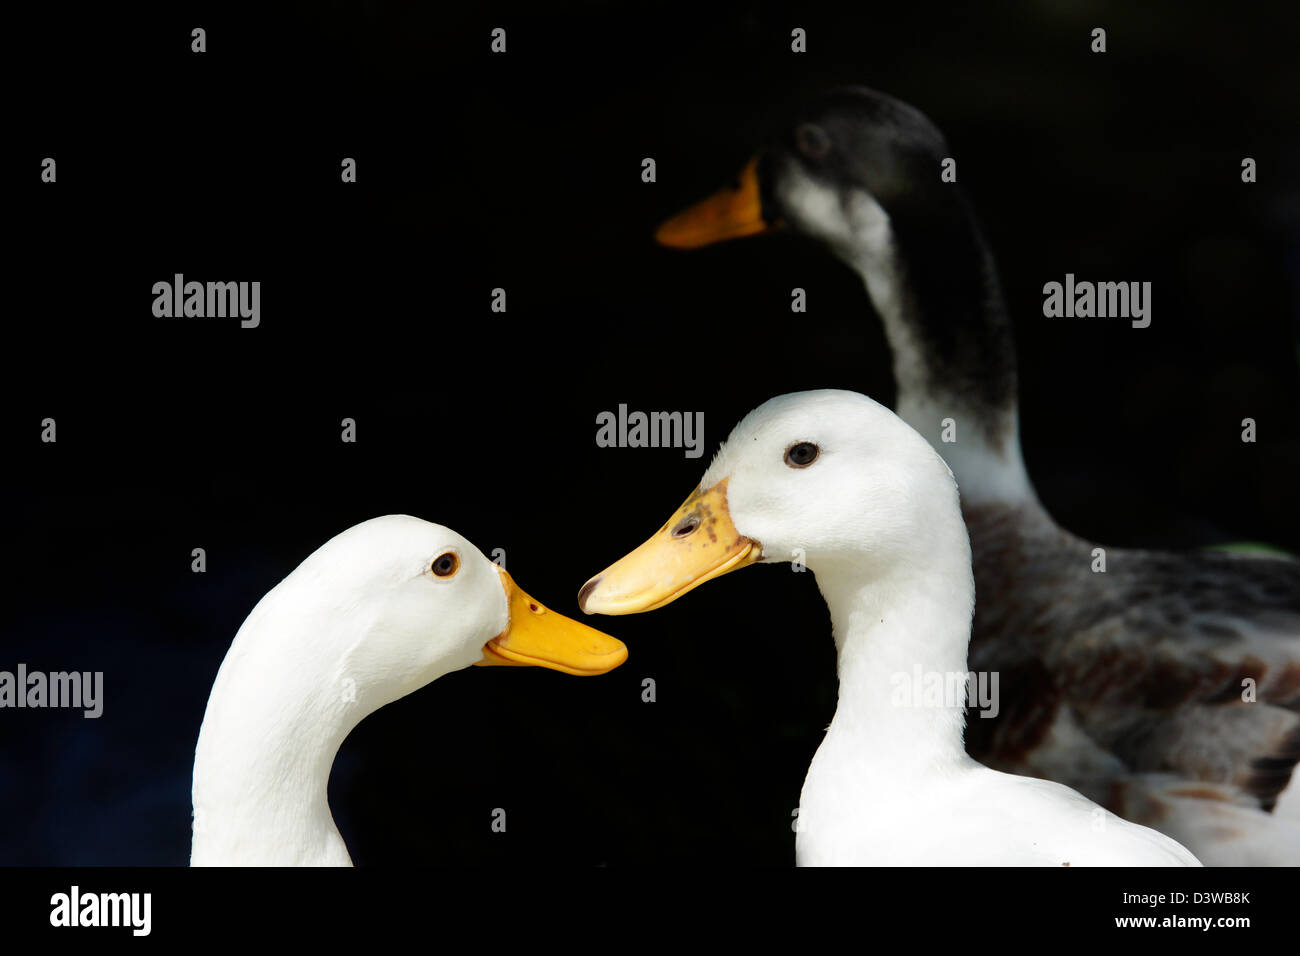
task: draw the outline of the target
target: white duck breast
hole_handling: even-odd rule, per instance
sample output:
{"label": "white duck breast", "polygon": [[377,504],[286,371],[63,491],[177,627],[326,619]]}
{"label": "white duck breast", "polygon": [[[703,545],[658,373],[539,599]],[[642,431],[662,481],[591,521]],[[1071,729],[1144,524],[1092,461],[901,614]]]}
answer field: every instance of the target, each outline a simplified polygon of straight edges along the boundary
{"label": "white duck breast", "polygon": [[968,757],[963,746],[964,684],[951,696],[900,699],[899,686],[914,675],[965,675],[974,592],[969,545],[951,472],[925,440],[888,410],[856,392],[815,391],[772,398],[737,425],[691,496],[657,535],[584,585],[578,601],[586,613],[628,613],[660,607],[714,576],[760,561],[784,563],[801,551],[830,609],[838,655],[839,695],[835,716],[808,770],[800,805],[797,860],[801,865],[1198,865],[1194,855],[1158,831],[1128,823],[1060,784],[993,771]]}
{"label": "white duck breast", "polygon": [[350,858],[327,805],[327,781],[337,751],[349,732],[367,715],[447,673],[472,665],[538,665],[577,675],[605,673],[626,660],[627,652],[622,642],[547,609],[518,588],[508,574],[487,559],[470,542],[445,527],[407,516],[386,516],[355,525],[324,544],[257,604],[238,632],[215,680],[198,740],[194,768],[192,865],[350,865]]}
{"label": "white duck breast", "polygon": [[[1062,530],[1040,504],[1024,467],[1019,438],[1014,340],[992,255],[960,186],[938,175],[944,157],[955,155],[933,124],[916,109],[878,92],[857,88],[836,91],[808,105],[795,122],[748,165],[739,183],[666,222],[657,235],[662,244],[687,249],[780,226],[819,242],[861,276],[892,350],[898,414],[944,454],[957,477],[972,544],[977,594],[971,654],[975,667],[1001,673],[1002,713],[995,719],[974,721],[966,743],[975,756],[1000,769],[1053,779],[1078,789],[1129,819],[1159,827],[1214,865],[1300,864],[1300,788],[1292,780],[1300,754],[1300,561],[1209,552],[1169,553],[1106,548],[1106,574],[1093,573],[1093,544]],[[956,423],[957,442],[941,442],[945,418]],[[1253,703],[1241,699],[1246,680],[1255,691]]]}

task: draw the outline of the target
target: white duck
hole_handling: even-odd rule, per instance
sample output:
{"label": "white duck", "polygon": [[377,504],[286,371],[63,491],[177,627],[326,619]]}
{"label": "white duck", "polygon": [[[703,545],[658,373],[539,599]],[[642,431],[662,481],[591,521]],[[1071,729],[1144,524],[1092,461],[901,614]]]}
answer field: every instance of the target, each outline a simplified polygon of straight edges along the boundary
{"label": "white duck", "polygon": [[453,530],[412,517],[394,515],[368,520],[330,539],[261,599],[239,630],[214,682],[197,744],[192,795],[195,813],[191,865],[352,865],[327,803],[327,782],[336,753],[346,736],[365,716],[452,671],[472,665],[538,665],[577,675],[606,673],[627,659],[622,642],[547,609],[517,587],[509,575]]}
{"label": "white duck", "polygon": [[[1023,461],[1019,437],[1015,343],[992,255],[960,186],[941,177],[944,158],[956,155],[929,118],[905,103],[870,89],[839,89],[800,107],[792,121],[745,167],[737,184],[663,223],[657,239],[668,246],[690,248],[782,227],[821,244],[862,278],[891,346],[899,416],[938,447],[956,473],[972,544],[978,597],[970,656],[978,669],[1000,672],[1004,707],[996,720],[978,721],[967,742],[975,757],[997,768],[1063,782],[1129,819],[1158,827],[1214,866],[1300,863],[1300,787],[1292,772],[1300,756],[1300,562],[1208,551],[1180,553],[1106,548],[1107,573],[1095,573],[1094,544],[1059,527],[1037,498]],[[956,423],[956,442],[939,443],[948,419]]]}
{"label": "white duck", "polygon": [[1192,853],[1159,832],[1124,821],[1061,784],[993,771],[970,758],[963,747],[964,691],[938,702],[899,693],[915,674],[965,677],[974,593],[970,547],[952,474],[930,444],[887,409],[857,393],[829,390],[782,395],[759,406],[737,425],[709,467],[698,488],[653,538],[584,585],[578,601],[586,613],[625,614],[661,607],[709,579],[755,562],[786,562],[801,555],[829,606],[838,653],[839,693],[836,713],[807,773],[801,799],[795,858],[800,865],[1198,865]]}

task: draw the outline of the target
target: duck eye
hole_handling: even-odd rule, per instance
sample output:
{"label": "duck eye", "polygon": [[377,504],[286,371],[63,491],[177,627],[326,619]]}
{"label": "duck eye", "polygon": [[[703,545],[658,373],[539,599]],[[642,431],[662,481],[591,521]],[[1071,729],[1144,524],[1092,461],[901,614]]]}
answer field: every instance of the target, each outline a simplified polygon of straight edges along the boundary
{"label": "duck eye", "polygon": [[814,462],[820,453],[817,445],[807,442],[801,442],[791,446],[785,453],[785,463],[792,467],[801,468],[806,467]]}
{"label": "duck eye", "polygon": [[443,554],[434,560],[431,566],[431,570],[434,575],[440,577],[449,577],[455,574],[459,567],[459,560],[457,556],[454,552],[448,552]]}
{"label": "duck eye", "polygon": [[795,143],[801,154],[812,160],[822,160],[829,154],[832,145],[830,137],[821,127],[810,123],[806,123],[799,126],[795,132]]}

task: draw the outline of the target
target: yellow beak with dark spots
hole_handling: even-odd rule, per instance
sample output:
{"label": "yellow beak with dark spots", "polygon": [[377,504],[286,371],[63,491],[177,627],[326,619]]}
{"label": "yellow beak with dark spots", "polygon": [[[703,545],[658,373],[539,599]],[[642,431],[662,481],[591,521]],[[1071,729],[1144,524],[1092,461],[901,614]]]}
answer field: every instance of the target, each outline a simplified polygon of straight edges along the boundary
{"label": "yellow beak with dark spots", "polygon": [[758,561],[763,551],[760,544],[738,532],[729,513],[725,479],[706,491],[697,488],[655,535],[635,550],[587,582],[579,592],[578,603],[584,612],[614,615],[634,613],[657,609],[713,578]]}

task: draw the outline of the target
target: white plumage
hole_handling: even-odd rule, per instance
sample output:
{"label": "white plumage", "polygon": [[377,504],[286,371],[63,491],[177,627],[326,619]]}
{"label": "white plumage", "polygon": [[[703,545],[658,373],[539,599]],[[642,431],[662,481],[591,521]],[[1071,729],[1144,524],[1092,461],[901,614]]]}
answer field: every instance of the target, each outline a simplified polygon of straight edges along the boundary
{"label": "white plumage", "polygon": [[471,543],[450,529],[412,517],[393,515],[358,524],[329,540],[260,600],[239,630],[214,682],[197,744],[194,771],[192,865],[350,865],[351,860],[327,805],[327,783],[335,755],[346,736],[364,717],[447,673],[475,664],[535,664],[575,674],[603,673],[627,658],[621,642],[552,612],[529,597]]}
{"label": "white plumage", "polygon": [[[964,695],[934,701],[898,693],[916,671],[924,675],[965,675],[974,592],[969,545],[951,472],[933,448],[891,412],[856,392],[816,391],[776,397],[750,413],[733,431],[704,475],[700,490],[656,537],[591,580],[580,600],[587,612],[623,613],[659,606],[725,567],[741,566],[756,547],[765,563],[785,563],[797,555],[813,573],[830,610],[838,653],[839,695],[836,713],[804,781],[797,830],[797,862],[803,865],[1198,865],[1192,853],[1159,832],[1124,821],[1061,784],[993,771],[968,757],[963,746]],[[809,442],[817,447],[816,459],[806,465],[791,464],[790,449]],[[690,583],[679,580],[684,567],[695,568]]]}

